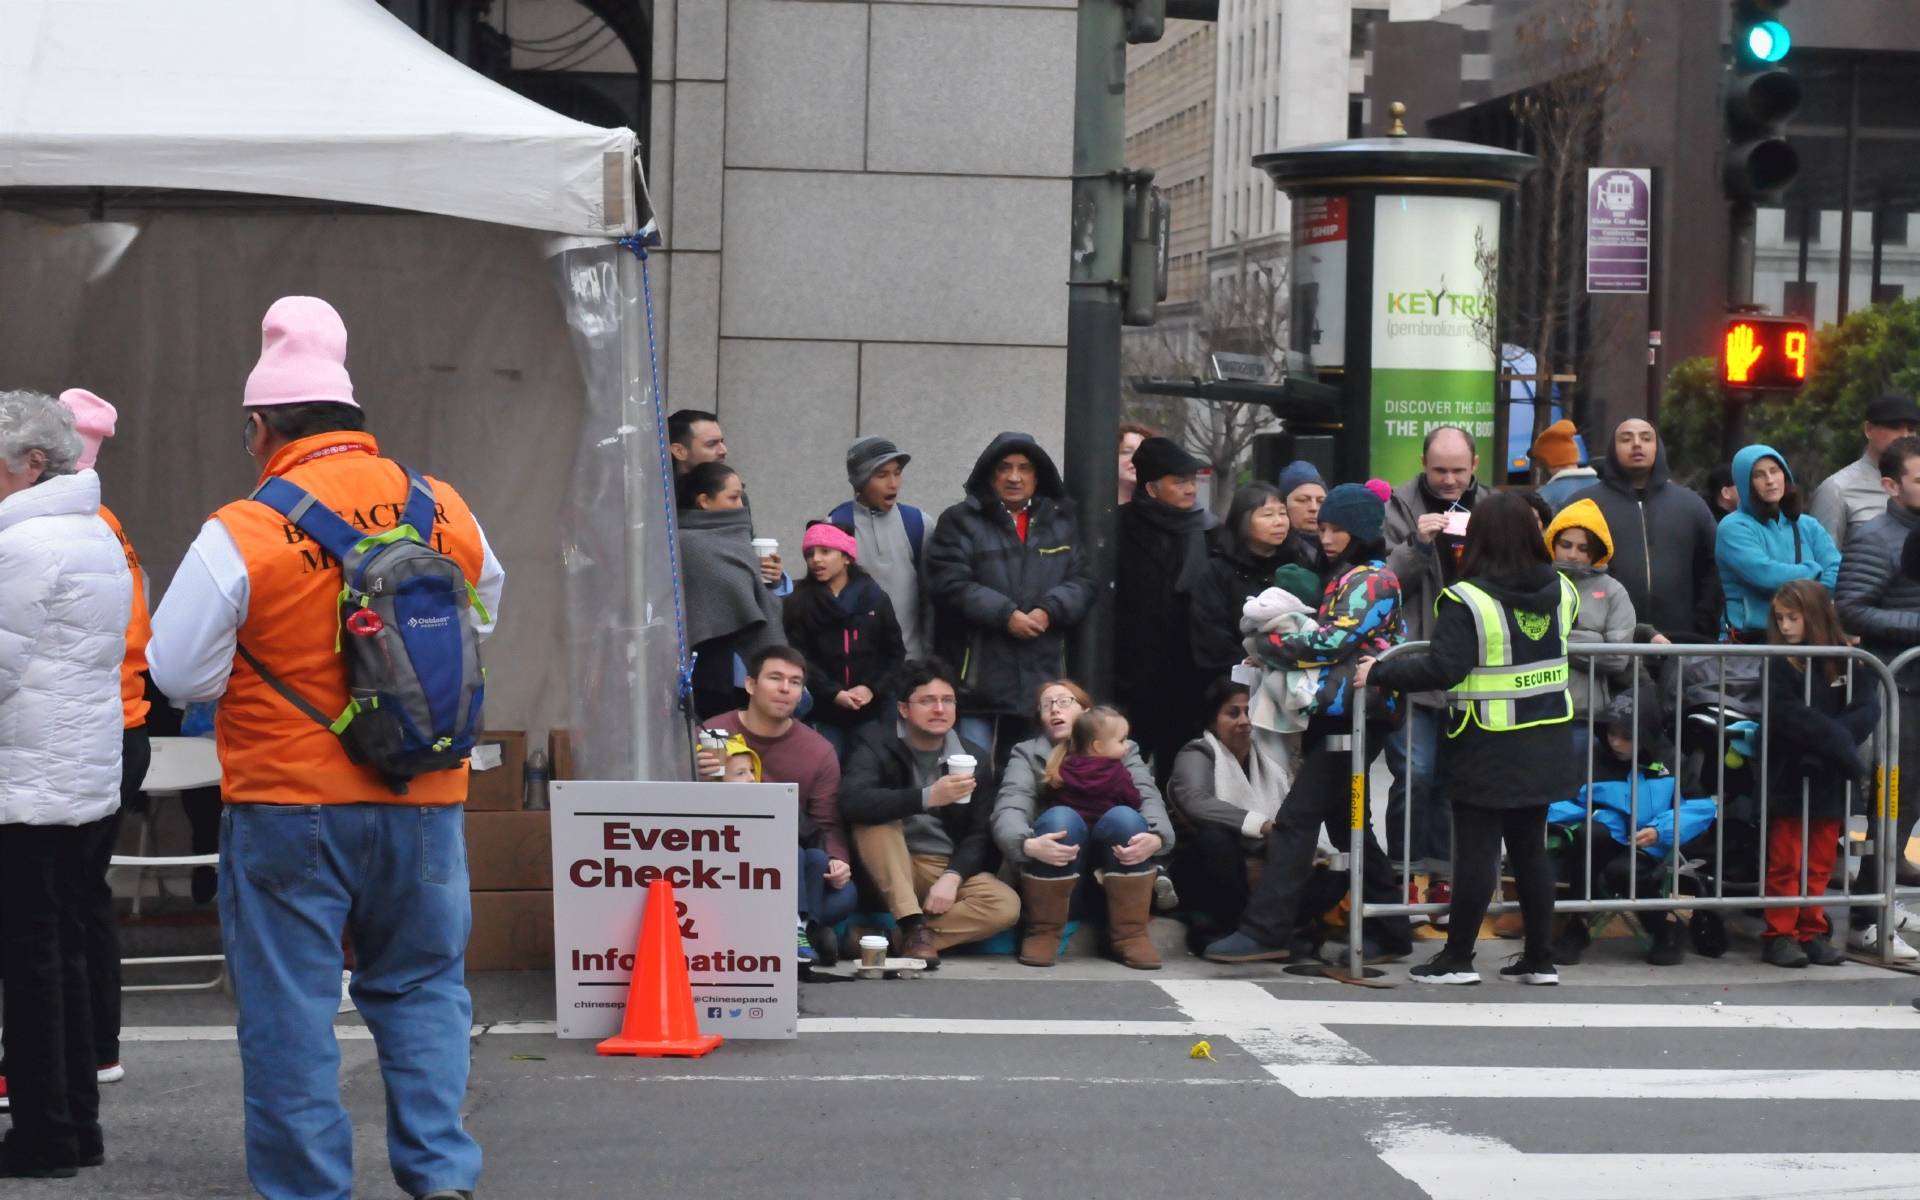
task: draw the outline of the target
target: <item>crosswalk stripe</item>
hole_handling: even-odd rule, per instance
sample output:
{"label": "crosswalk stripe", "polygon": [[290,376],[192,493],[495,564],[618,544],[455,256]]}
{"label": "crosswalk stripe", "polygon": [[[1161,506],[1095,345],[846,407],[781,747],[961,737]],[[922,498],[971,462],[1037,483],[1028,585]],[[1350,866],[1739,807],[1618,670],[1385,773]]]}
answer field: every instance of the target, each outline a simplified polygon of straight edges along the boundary
{"label": "crosswalk stripe", "polygon": [[1778,1005],[1712,1005],[1568,1003],[1358,1002],[1275,1000],[1276,1020],[1334,1026],[1383,1025],[1418,1027],[1531,1028],[1640,1028],[1838,1030],[1892,1029],[1920,1032],[1920,1013],[1904,1003],[1898,1006]]}
{"label": "crosswalk stripe", "polygon": [[1341,1065],[1274,1065],[1266,1070],[1296,1095],[1315,1098],[1643,1099],[1920,1101],[1920,1070],[1761,1070]]}
{"label": "crosswalk stripe", "polygon": [[1432,1200],[1592,1200],[1807,1200],[1844,1197],[1877,1200],[1920,1200],[1920,1153],[1716,1154],[1529,1154],[1496,1139],[1461,1135],[1434,1129],[1392,1131],[1379,1139],[1381,1159],[1404,1178],[1422,1188]]}

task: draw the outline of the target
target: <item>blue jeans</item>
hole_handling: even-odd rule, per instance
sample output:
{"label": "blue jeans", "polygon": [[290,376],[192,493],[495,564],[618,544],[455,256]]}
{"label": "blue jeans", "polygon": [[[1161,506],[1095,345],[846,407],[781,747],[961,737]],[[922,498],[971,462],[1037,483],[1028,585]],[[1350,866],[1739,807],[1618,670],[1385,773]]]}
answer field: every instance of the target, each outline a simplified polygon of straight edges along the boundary
{"label": "blue jeans", "polygon": [[374,1036],[387,1097],[389,1160],[396,1183],[410,1196],[441,1189],[473,1190],[481,1173],[482,1150],[462,1126],[460,1111],[469,1075],[471,1003],[464,981],[464,954],[471,924],[462,808],[358,803],[322,806],[228,804],[222,816],[218,897],[225,955],[239,1009],[238,1038],[243,1067],[246,1146],[250,1181],[266,1200],[349,1200],[353,1182],[351,1121],[339,1098],[339,1048],[331,1027],[340,995],[343,932],[351,939],[356,965],[350,993]]}
{"label": "blue jeans", "polygon": [[1122,865],[1113,852],[1116,847],[1124,845],[1140,833],[1150,832],[1148,822],[1137,809],[1116,806],[1103,814],[1090,832],[1082,815],[1065,806],[1055,806],[1040,813],[1033,825],[1033,837],[1064,831],[1064,844],[1079,846],[1079,853],[1070,863],[1055,867],[1030,859],[1022,869],[1036,878],[1066,878],[1086,874],[1091,863],[1098,862],[1098,869],[1111,874],[1142,874],[1156,870],[1157,864],[1153,859],[1131,866]]}
{"label": "blue jeans", "polygon": [[[1448,878],[1451,872],[1451,811],[1446,798],[1439,793],[1437,771],[1439,749],[1444,740],[1446,711],[1409,704],[1405,722],[1386,739],[1385,756],[1391,775],[1386,822],[1388,856],[1396,867],[1410,856],[1413,874],[1426,873]],[[1408,781],[1409,765],[1412,773],[1411,824],[1408,828]]]}
{"label": "blue jeans", "polygon": [[825,925],[836,925],[856,913],[859,907],[857,891],[851,880],[837,888],[828,885],[825,879],[829,858],[825,851],[803,847],[799,849],[800,906],[799,913],[801,919]]}

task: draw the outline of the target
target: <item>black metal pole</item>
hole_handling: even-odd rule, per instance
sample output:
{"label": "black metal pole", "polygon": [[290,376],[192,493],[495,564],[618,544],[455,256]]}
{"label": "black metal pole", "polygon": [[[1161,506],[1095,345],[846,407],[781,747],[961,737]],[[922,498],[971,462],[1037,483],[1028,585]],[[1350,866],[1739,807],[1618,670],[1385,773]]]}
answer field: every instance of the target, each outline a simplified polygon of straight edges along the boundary
{"label": "black metal pole", "polygon": [[1852,254],[1852,234],[1857,147],[1859,80],[1858,65],[1849,67],[1848,88],[1848,110],[1845,137],[1843,195],[1836,322],[1844,320],[1850,308],[1850,281]]}
{"label": "black metal pole", "polygon": [[1111,700],[1113,684],[1114,592],[1118,482],[1117,443],[1120,418],[1121,281],[1124,271],[1126,13],[1115,0],[1079,0],[1065,424],[1065,473],[1097,587],[1093,605],[1069,643],[1069,671],[1097,700]]}

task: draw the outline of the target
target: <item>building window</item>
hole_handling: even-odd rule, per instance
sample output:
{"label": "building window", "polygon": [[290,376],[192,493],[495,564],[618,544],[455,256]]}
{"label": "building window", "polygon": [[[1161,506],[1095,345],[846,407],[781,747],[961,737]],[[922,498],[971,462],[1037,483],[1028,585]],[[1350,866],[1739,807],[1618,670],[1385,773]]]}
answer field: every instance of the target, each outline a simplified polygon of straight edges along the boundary
{"label": "building window", "polygon": [[1811,243],[1819,243],[1821,239],[1821,210],[1815,208],[1789,207],[1784,210],[1784,237],[1787,242],[1796,244],[1804,237]]}
{"label": "building window", "polygon": [[1813,320],[1816,309],[1817,281],[1802,282],[1790,280],[1784,286],[1783,308],[1785,315]]}

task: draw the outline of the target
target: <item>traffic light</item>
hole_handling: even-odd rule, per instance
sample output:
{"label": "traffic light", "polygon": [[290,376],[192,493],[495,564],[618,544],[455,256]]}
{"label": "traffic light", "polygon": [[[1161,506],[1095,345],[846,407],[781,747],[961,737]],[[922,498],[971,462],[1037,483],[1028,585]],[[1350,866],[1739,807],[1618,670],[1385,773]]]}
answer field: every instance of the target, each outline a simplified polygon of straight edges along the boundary
{"label": "traffic light", "polygon": [[1729,320],[1724,334],[1721,377],[1723,385],[1730,389],[1767,390],[1799,390],[1809,373],[1810,325],[1802,320],[1752,316],[1740,316]]}
{"label": "traffic light", "polygon": [[1130,326],[1152,326],[1157,318],[1157,303],[1166,298],[1170,215],[1170,203],[1160,189],[1151,186],[1153,171],[1144,169],[1132,172],[1125,208],[1126,237],[1123,323]]}
{"label": "traffic light", "polygon": [[1799,171],[1799,156],[1786,138],[1782,126],[1798,111],[1803,97],[1799,81],[1780,64],[1791,48],[1791,35],[1778,16],[1788,0],[1734,0],[1730,63],[1725,82],[1724,186],[1729,197],[1738,200],[1771,199],[1793,182]]}
{"label": "traffic light", "polygon": [[1134,44],[1159,42],[1163,35],[1166,16],[1167,0],[1126,0],[1126,42]]}

